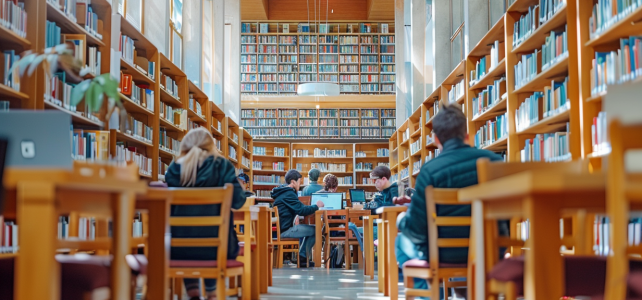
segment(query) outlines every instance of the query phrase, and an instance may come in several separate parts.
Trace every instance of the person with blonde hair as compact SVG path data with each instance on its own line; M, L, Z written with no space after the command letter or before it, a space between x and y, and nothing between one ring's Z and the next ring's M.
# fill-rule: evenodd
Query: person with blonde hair
M169 167L165 175L166 184L170 187L221 187L228 183L233 184L232 208L237 209L241 208L245 202L245 193L237 178L235 169L232 163L218 154L213 137L206 129L201 127L189 131L184 137L180 144L180 154ZM172 247L170 256L172 260L205 260L212 261L216 260L216 247ZM171 216L220 216L220 205L201 205L193 206L171 205ZM188 227L171 227L171 237L199 238L218 237L218 227L192 226ZM228 250L228 259L235 260L239 251L238 239L233 224L233 216L230 220ZM199 279L187 278L184 281L187 293L191 300L200 299ZM215 299L216 279L204 279L205 289L210 299Z

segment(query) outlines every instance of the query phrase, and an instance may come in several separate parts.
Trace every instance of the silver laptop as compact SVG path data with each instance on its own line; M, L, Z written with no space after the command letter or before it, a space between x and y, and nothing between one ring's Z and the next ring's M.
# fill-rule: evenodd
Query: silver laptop
M71 115L56 111L12 110L8 112L0 112L0 137L8 140L6 167L57 169L72 169L73 165L71 154Z

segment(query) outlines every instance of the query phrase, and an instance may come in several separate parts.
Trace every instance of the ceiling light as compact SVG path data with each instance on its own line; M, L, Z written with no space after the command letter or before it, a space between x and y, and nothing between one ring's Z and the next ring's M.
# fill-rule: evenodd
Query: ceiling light
M311 83L298 84L297 93L300 96L338 96L340 93L340 89L338 84L332 83L328 83L315 82Z

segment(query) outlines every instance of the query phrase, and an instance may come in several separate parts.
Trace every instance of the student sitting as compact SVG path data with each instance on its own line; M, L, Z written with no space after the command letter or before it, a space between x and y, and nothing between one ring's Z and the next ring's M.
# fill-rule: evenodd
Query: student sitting
M317 193L335 193L338 187L338 180L336 176L332 174L327 174L323 180L324 186L322 190ZM359 230L355 223L349 222L349 228L355 236L359 244L363 255L363 239Z
M286 173L285 178L286 184L273 189L271 195L274 200L274 205L278 207L280 222L281 238L300 238L299 255L299 265L302 269L307 267L307 258L315 242L315 227L311 225L299 224L296 216L305 216L313 214L320 208L324 206L323 202L319 201L315 205L305 206L298 198L297 192L302 182L302 175L296 170L291 170ZM310 266L314 267L311 261Z
M391 172L389 168L385 166L377 166L370 174L370 178L375 180L375 188L380 192L376 194L373 199L369 204L367 208L373 210L379 207L386 206L394 206L393 199L399 196L398 191L398 186L396 182L391 182L390 180Z
M309 185L304 188L302 192L302 196L308 196L323 189L323 185L322 187L319 183L318 185L318 179L320 175L320 171L316 168L312 168L308 173L309 179Z
M458 105L449 105L443 107L434 118L433 124L434 142L441 151L440 155L423 165L418 176L416 184L416 191L413 195L407 213L401 214L398 219L398 227L400 232L396 239L396 252L397 260L400 266L410 259L428 260L428 240L425 189L429 186L440 188L461 188L477 184L477 176L476 163L479 158L488 158L492 161L499 161L503 158L490 151L477 149L466 144L467 134L467 124L466 117ZM448 248L447 252L440 250L439 256L442 263L467 263L468 248ZM439 205L436 213L441 216L470 216L471 212L470 207ZM469 234L469 227L447 227L440 229L438 235L442 237L453 238L467 238ZM415 289L427 289L427 281L415 279Z
M244 173L240 173L238 176L238 180L240 184L244 191L248 191L249 183L249 177L248 175Z
M189 131L184 137L180 144L180 155L169 167L165 176L166 183L170 187L221 187L228 183L232 183L234 187L231 208L239 209L245 204L245 194L236 176L234 166L226 159L217 154L214 141L210 133L202 127ZM217 247L171 247L171 260L216 260ZM171 216L220 216L220 205L183 206L178 205L171 205ZM179 237L202 238L218 236L218 227L191 226L189 227L171 227L171 237ZM233 224L233 217L230 218L228 249L228 259L235 260L239 251L238 239ZM185 278L184 282L188 296L192 299L200 299L199 279ZM210 299L215 299L216 279L205 279L205 289Z

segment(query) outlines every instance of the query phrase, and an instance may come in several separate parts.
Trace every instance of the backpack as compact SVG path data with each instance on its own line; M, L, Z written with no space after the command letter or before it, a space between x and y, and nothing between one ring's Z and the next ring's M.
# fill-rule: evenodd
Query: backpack
M329 260L329 268L342 268L344 260L343 249L343 248L336 245L331 245L330 255Z

